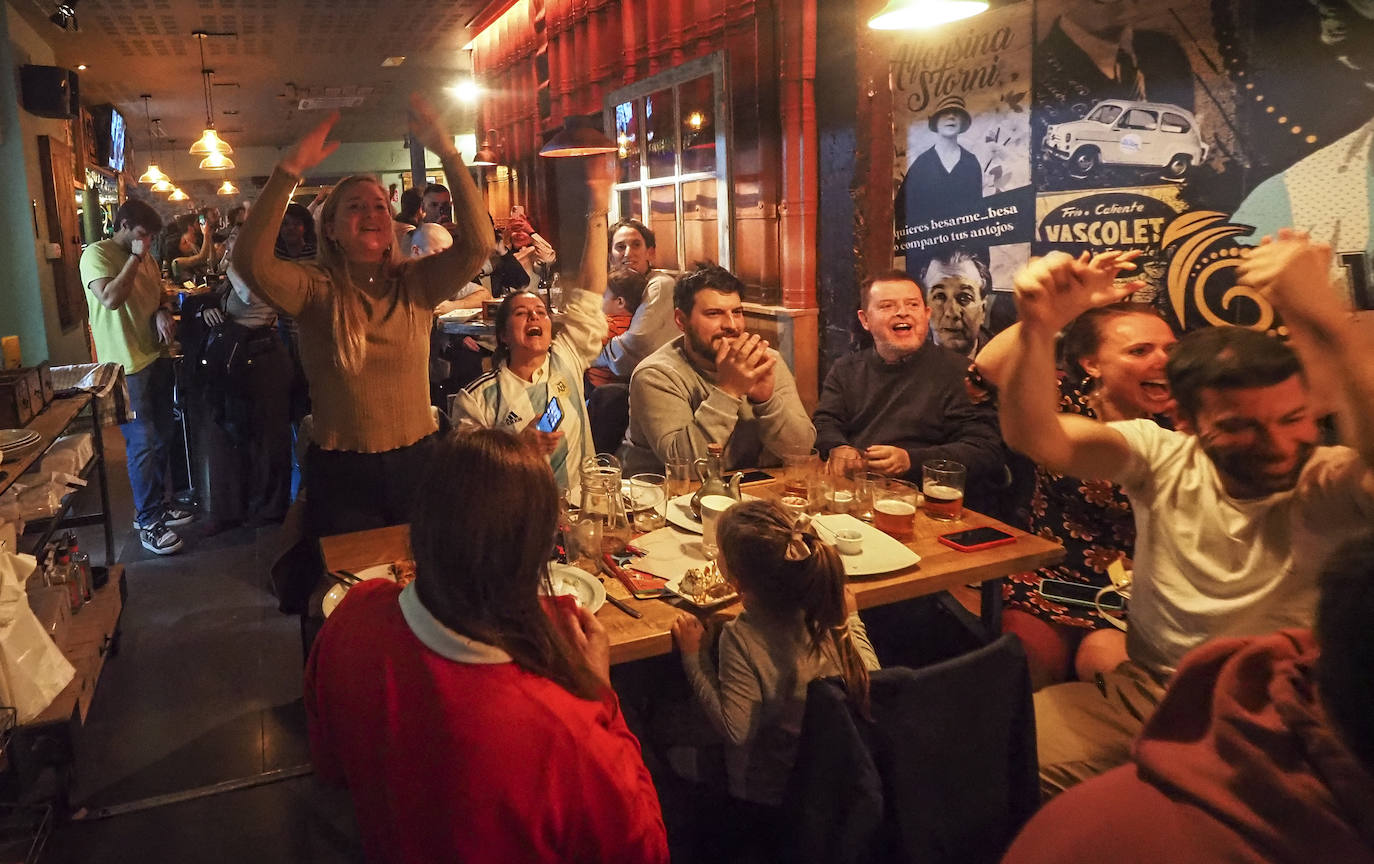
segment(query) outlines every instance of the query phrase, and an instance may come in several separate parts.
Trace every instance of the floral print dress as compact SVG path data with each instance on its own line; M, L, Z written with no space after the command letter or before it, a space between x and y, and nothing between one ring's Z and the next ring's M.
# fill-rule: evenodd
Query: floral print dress
M1062 604L1044 597L1037 591L1043 579L1053 579L1101 588L1110 584L1107 567L1119 557L1132 558L1136 529L1130 502L1120 487L1108 481L1083 479L1061 475L1036 465L1027 531L1063 545L1066 553L1061 564L1009 575L1002 590L1007 608L1020 610L1052 623L1089 630L1111 626L1095 608ZM1060 413L1072 413L1097 419L1089 403L1087 382L1074 381L1060 372ZM971 366L968 379L970 395L976 403L996 400L996 388ZM1167 417L1154 416L1153 420L1171 429Z

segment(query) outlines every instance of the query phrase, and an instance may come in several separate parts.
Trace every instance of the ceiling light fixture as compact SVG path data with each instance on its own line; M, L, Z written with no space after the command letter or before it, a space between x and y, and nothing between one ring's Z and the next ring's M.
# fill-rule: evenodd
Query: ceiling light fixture
M225 179L217 191L218 195L227 196L239 194L239 189L233 185L233 184L229 179Z
M189 200L189 196L178 187L176 187L168 197L167 201L178 202Z
M214 126L213 117L212 82L213 70L205 68L204 47L205 41L210 34L203 31L194 31L192 35L199 40L204 97L206 109L206 126L201 136L189 149L190 154L204 157L215 153L226 155L233 153L232 147L226 142L219 138ZM202 164L202 167L211 170L222 170ZM231 163L223 168L233 167Z
M593 126L589 117L582 115L569 115L564 118L564 126L539 150L539 155L545 157L569 157L594 155L617 152L617 144Z
M236 167L232 159L222 153L211 153L201 160L198 167L202 170L220 171L232 169Z
M162 178L154 183L151 187L153 191L165 194L173 192L177 189L169 176L164 174ZM176 140L171 138L166 139L171 150L172 168L176 170L175 160L177 159L175 148Z
M451 93L459 100L470 104L477 102L481 95L482 89L473 78L466 78L449 88Z
M886 30L902 30L925 29L977 15L987 10L989 6L988 0L890 0L880 13L869 19L868 25L871 29Z
M55 7L55 11L49 16L49 20L61 29L79 32L79 26L75 9L79 0L61 0Z
M497 142L497 130L489 129L480 147L476 152L473 160L470 164L477 167L491 167L499 165L501 159Z
M154 138L149 106L150 94L143 94L139 97L145 102L145 117L147 121L148 137L150 153L150 160L147 170L138 178L138 182L144 184L155 184L162 180L166 180L166 176L157 165L156 160L153 156L154 146Z

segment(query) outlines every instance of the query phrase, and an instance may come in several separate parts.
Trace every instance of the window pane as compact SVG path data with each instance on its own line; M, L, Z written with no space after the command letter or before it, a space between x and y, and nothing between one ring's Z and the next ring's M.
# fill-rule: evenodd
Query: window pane
M719 233L720 227L717 203L717 182L713 179L683 183L683 202L684 256L687 262L702 260L719 261Z
M706 76L684 83L679 90L682 121L681 129L683 154L682 163L682 173L713 172L716 167L715 135L714 88L712 76Z
M663 178L675 176L676 170L676 143L673 95L671 88L650 94L645 100L645 119L649 174L650 178Z
M643 220L641 187L633 187L620 190L618 194L619 218L631 218L637 220Z
M636 182L640 180L641 148L638 119L636 115L634 102L627 102L616 106L615 111L616 138L619 145L617 182Z
M663 268L682 269L677 242L675 184L649 188L650 216L649 228L654 231L657 251L656 262L657 266Z

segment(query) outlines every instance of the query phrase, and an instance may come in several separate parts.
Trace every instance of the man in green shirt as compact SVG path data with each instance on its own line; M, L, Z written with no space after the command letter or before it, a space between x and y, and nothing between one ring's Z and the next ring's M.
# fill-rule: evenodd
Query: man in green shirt
M89 319L99 361L120 363L125 369L134 419L120 427L126 441L127 466L136 509L136 524L143 547L161 556L178 552L184 544L170 526L187 524L194 513L164 500L168 450L174 427L172 409L173 369L165 348L174 338L174 323L171 308L163 306L159 272L147 250L151 239L161 229L161 218L150 205L130 198L115 213L116 232L112 238L91 244L82 255L80 270L88 301Z

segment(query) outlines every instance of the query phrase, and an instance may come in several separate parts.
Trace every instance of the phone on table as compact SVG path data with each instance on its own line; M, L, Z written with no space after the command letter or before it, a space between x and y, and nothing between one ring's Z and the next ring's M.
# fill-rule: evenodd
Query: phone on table
M962 552L971 552L1003 545L1015 542L1015 536L995 528L985 526L977 528L954 532L940 536L938 540L943 544Z
M1124 611L1126 607L1124 597L1115 591L1110 590L1103 593L1100 601L1096 600L1099 590L1096 586L1059 580L1043 579L1038 590L1041 595L1047 599L1058 603L1095 609L1099 605L1105 610Z
M558 397L554 396L549 399L546 409L536 425L537 430L547 433L556 432L565 416Z

